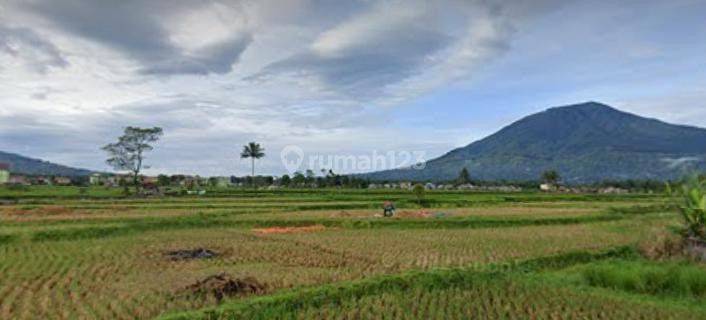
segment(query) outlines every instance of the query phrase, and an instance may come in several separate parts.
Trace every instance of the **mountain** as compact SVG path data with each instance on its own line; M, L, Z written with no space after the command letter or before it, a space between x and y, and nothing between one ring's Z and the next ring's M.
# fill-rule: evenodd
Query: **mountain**
M579 104L553 108L524 118L483 139L452 151L438 158L428 161L423 169L406 168L371 173L363 175L372 180L425 180L438 181L454 179L464 166L468 169L473 179L490 180L537 180L543 171L551 169L557 170L566 183L583 183L614 179L669 179L679 177L689 172L706 170L706 130L694 127L669 124L658 120L645 118L617 110L607 105L595 102L588 102Z
M0 163L6 163L10 164L10 171L13 173L32 175L43 175L66 176L83 176L90 175L93 171L82 169L77 169L36 159L26 157L16 154L4 152L0 151Z

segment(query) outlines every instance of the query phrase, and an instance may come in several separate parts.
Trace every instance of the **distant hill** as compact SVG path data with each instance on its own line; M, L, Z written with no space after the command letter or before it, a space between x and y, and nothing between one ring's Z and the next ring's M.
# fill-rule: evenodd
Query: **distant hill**
M569 106L557 107L523 118L488 137L452 151L438 158L428 161L424 169L398 169L371 173L363 175L374 180L428 180L437 181L454 179L462 168L467 167L473 179L492 180L537 180L543 170L556 169L567 183L582 183L613 179L671 179L695 170L706 171L706 129L671 124L620 111L601 103L589 102Z
M17 154L9 153L0 151L0 163L6 163L10 164L10 169L12 173L17 173L31 175L43 175L66 176L83 176L90 175L93 171L74 168L48 162L42 160L25 157Z

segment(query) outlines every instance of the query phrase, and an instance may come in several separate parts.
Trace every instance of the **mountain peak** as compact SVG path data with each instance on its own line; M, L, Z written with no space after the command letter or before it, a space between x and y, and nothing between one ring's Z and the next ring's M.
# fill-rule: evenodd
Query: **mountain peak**
M601 111L620 111L606 104L594 101L589 101L585 102L576 104L561 106L553 107L546 110L548 111L594 111L592 112Z
M423 170L389 171L370 175L372 179L425 180L449 180L455 178L462 168L466 168L476 179L489 180L536 180L543 170L557 170L569 182L593 182L608 179L672 179L681 176L687 170L706 171L706 158L702 150L706 150L706 130L694 127L675 125L625 112L599 102L590 101L577 104L551 108L523 118L503 128L490 136L461 148L453 150L441 157L429 161Z
M4 163L9 164L10 171L14 174L43 175L70 176L84 176L91 175L92 171L84 169L78 169L36 159L22 156L17 154L0 151L0 163Z

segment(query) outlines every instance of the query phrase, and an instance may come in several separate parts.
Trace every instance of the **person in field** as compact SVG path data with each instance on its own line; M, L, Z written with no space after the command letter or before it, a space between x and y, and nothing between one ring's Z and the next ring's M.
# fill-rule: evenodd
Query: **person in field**
M390 201L385 201L383 205L383 213L384 217L390 217L394 216L396 208L395 207L394 203Z

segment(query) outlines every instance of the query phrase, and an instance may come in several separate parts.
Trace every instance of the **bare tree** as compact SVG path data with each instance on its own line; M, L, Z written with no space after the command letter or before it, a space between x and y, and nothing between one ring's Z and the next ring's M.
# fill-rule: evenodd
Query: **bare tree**
M144 153L153 150L154 148L149 144L158 141L163 134L163 129L158 127L149 128L129 127L125 128L123 135L118 138L118 142L106 145L101 149L108 153L109 157L105 162L112 166L115 170L122 171L128 171L132 174L133 182L136 189L139 189L138 181L140 172L144 167Z

